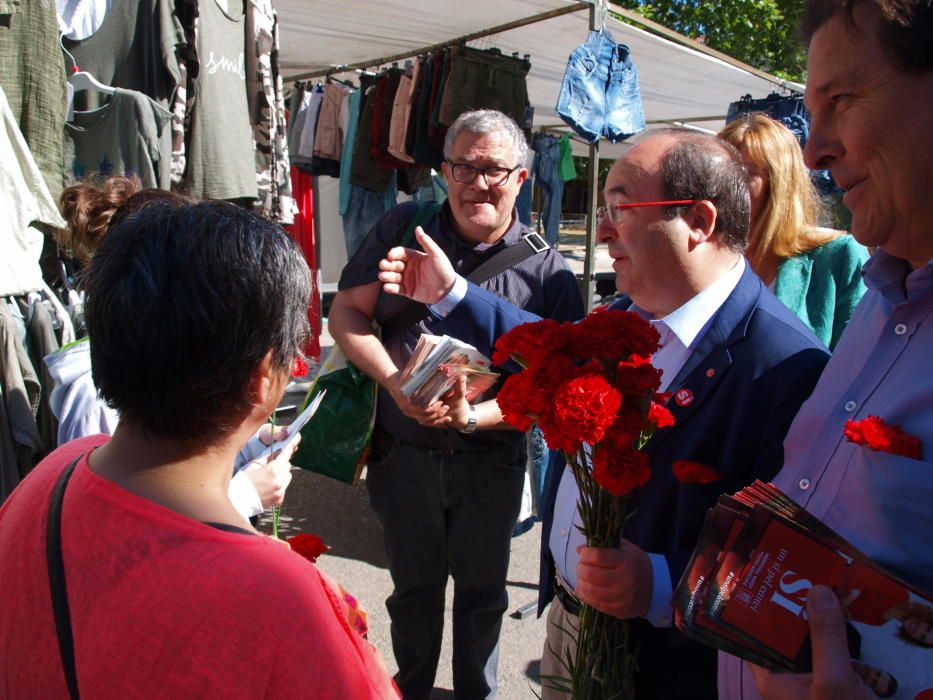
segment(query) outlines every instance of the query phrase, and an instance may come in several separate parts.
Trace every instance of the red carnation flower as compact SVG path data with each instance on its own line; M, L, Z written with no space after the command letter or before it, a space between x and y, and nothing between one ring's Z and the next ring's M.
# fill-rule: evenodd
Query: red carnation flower
M673 426L675 421L671 412L664 406L656 402L652 401L649 407L648 415L647 419L656 429L660 429Z
M609 427L614 421L622 399L618 391L601 375L587 374L563 383L558 389L554 397L554 421L557 427L569 440L578 444L585 442L594 444L600 441Z
M498 366L514 360L525 367L534 367L544 362L548 362L553 355L562 351L568 345L567 328L572 324L564 324L552 319L545 319L537 322L523 324L514 328L500 337L495 343L492 363Z
M604 489L617 496L625 495L648 481L650 477L650 470L646 454L634 448L635 435L612 430L593 452L593 478Z
M616 371L616 386L623 394L652 395L660 385L661 379L661 371L651 365L651 358L633 354L629 360L619 362Z
M301 357L296 355L291 371L291 377L301 378L306 377L309 371L309 364Z
M549 448L567 453L575 451L580 447L580 443L576 441L571 437L563 433L556 423L553 411L540 415L537 421Z
M899 426L887 423L877 416L870 415L866 418L858 421L848 420L844 428L844 436L850 441L876 451L889 453L913 459L920 459L922 447L919 439L904 432Z
M316 562L320 555L329 550L329 548L320 537L312 534L302 533L286 539L286 541L294 552L305 558L312 563Z
M549 389L552 384L551 380L543 376L541 370L525 370L507 378L497 395L496 400L503 414L504 420L521 431L525 431L529 429L536 418L550 409L552 396Z
M595 357L616 359L636 355L649 358L659 347L659 334L651 324L633 312L612 310L594 312L578 323L571 326L570 351L574 357L585 358Z
M644 407L644 400L640 398L634 398L630 396L623 396L623 402L616 421L611 430L633 434L637 436L644 430L646 417Z
M722 476L713 468L700 462L687 460L676 460L672 466L672 470L676 478L683 483L689 483L706 484L715 482L721 480Z

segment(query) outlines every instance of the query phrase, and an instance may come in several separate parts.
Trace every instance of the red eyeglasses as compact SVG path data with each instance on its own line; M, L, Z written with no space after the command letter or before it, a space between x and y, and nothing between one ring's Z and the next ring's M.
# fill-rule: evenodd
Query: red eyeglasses
M609 207L603 206L598 207L596 211L597 225L608 215L610 222L614 224L619 224L622 220L622 211L627 209L638 208L664 206L682 206L694 204L701 200L669 200L665 201L643 202L634 202L615 204Z

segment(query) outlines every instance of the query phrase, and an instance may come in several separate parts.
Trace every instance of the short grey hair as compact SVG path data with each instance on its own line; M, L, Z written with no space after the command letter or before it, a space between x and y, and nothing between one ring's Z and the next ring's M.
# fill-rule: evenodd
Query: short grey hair
M459 135L464 131L479 135L498 133L506 135L512 140L517 161L515 165L524 167L528 156L528 144L523 132L514 120L500 111L484 109L462 113L449 128L446 135L443 151L445 159L449 159L453 145Z

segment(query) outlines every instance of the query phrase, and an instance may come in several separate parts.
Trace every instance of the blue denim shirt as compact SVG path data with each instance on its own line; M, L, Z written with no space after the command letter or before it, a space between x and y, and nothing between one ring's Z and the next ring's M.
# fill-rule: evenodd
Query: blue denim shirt
M863 278L868 288L812 394L795 419L784 442L785 465L774 480L776 486L880 564L922 590L933 591L933 412L933 372L930 367L933 345L933 261L912 272L906 262L878 250L863 267ZM873 414L921 440L922 459L916 460L880 452L844 440L843 431L846 420L859 420ZM719 653L719 698L760 698L749 669L735 657ZM870 658L872 640L865 638L862 645L862 658Z

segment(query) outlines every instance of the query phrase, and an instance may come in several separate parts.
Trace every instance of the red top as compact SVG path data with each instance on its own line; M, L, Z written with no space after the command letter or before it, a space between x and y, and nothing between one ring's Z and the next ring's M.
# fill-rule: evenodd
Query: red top
M62 547L72 620L79 691L85 697L166 698L204 697L233 698L395 698L390 680L373 651L340 614L337 601L313 565L269 538L218 530L135 495L92 473L84 456L80 461L65 491L62 519ZM53 452L21 483L0 510L0 698L67 698L55 631L46 566L45 537L50 494L59 475L74 458L107 441L103 435L73 441Z

